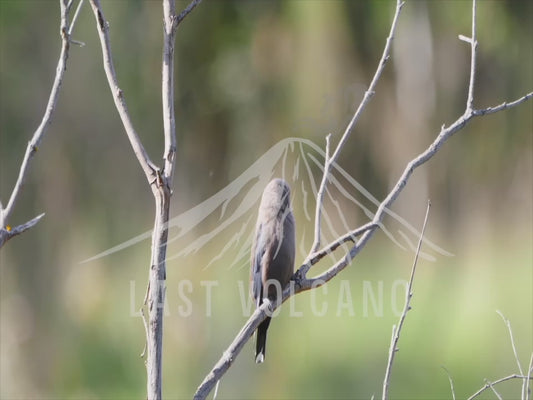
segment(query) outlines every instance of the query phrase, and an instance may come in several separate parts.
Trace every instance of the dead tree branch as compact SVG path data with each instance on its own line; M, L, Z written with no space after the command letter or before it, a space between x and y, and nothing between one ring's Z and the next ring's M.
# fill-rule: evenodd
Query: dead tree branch
M508 330L512 349L514 357L518 367L519 375L524 375L521 364L519 359L518 354L515 343L511 325L510 321L503 315L503 313L498 310L496 312L500 315ZM522 392L521 399L527 399L526 395L527 387L529 383L529 379L527 377L523 381L522 388ZM528 375L532 372L529 370ZM533 353L532 356L533 358Z
M406 291L406 296L404 308L400 317L398 324L393 326L392 333L391 342L389 350L388 360L386 370L383 386L382 399L385 400L388 398L388 392L390 381L391 373L395 355L398 350L397 346L402 328L408 312L411 308L410 304L413 294L412 290L415 273L419 255L426 226L428 220L431 203L428 201L425 217L414 259L410 277Z
M24 232L29 229L36 225L45 214L43 213L29 221L23 224L17 226L13 228L8 225L4 228L0 228L0 247L6 242L12 238L23 233Z
M0 248L11 238L31 228L41 219L44 214L42 214L25 223L13 228L9 226L9 220L19 197L27 177L30 166L34 156L37 152L51 122L55 110L64 76L66 69L71 41L70 37L81 6L84 0L80 0L71 25L69 21L69 14L73 1L60 0L60 13L61 17L60 28L60 34L62 42L54 80L45 111L40 123L29 142L19 171L18 177L8 202L4 209L0 202Z
M173 176L175 167L177 144L175 126L174 93L174 50L176 29L178 25L201 1L195 0L181 13L176 15L175 0L163 0L164 31L162 65L162 96L164 128L164 136L163 167L157 167L150 159L134 127L128 112L124 93L119 87L114 66L109 36L109 24L106 20L99 0L90 0L95 18L103 55L104 68L116 107L133 150L151 188L155 202L155 218L152 236L152 249L146 305L148 309L147 334L147 356L146 360L147 378L147 397L151 400L157 400L162 398L163 316L165 299L166 255L168 236L168 225Z
M396 9L391 26L382 55L373 78L367 90L366 90L362 100L352 118L348 124L333 154L329 158L329 134L326 138L326 154L322 179L319 188L316 201L315 224L315 232L314 243L312 247L313 252L317 251L320 245L320 232L321 208L323 204L323 198L331 166L335 163L341 151L348 139L355 126L366 107L375 93L376 87L388 60L390 59L390 53L392 42L401 10L404 4L404 1L396 0Z
M151 161L135 129L127 108L126 101L123 92L118 83L114 66L109 35L109 24L105 17L99 0L89 0L96 19L97 28L102 50L104 69L116 108L118 112L131 145L139 163L143 170L150 185L156 185L159 170Z
M526 379L530 380L533 379L531 376L524 376L517 374L514 374L504 377L492 382L488 382L470 397L466 400L472 400L477 397L486 390L498 384L509 380L518 379Z
M323 273L313 278L307 278L307 271L329 252L317 251L320 244L320 223L315 220L315 235L312 249L304 262L294 275L290 287L285 289L281 300L274 303L266 302L255 311L212 369L207 375L194 394L194 399L205 399L234 361L259 324L265 319L267 309L272 312L291 296L304 291L314 289L329 281L345 268L370 240L380 224L387 210L395 201L407 184L414 170L432 158L449 138L463 128L475 117L507 109L518 105L533 97L533 91L512 102L493 107L477 110L473 108L474 94L475 68L477 45L475 34L475 14L476 4L474 0L473 5L472 25L471 52L470 80L465 112L454 122L447 127L443 125L439 133L431 144L421 153L408 163L394 187L380 204L371 222L360 238L343 258ZM397 0L396 9L390 31L383 54L371 84L362 101L348 125L335 151L331 157L327 157L320 186L319 193L323 192L327 181L330 169L346 142L350 133L366 105L374 93L374 89L389 56L390 47L396 25L403 3ZM332 249L337 247L338 239L325 247ZM321 199L317 198L317 209L322 206ZM320 218L320 211L316 211L315 216Z

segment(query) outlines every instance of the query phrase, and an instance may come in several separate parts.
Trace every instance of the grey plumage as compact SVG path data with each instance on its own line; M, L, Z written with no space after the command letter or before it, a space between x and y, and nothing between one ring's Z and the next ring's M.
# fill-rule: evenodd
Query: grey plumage
M274 179L264 189L259 209L251 257L251 291L257 307L263 303L263 299L267 297L271 300L275 300L289 282L293 273L295 252L295 223L290 204L290 187L283 179ZM264 362L267 331L271 318L267 317L258 327L256 338L256 363Z

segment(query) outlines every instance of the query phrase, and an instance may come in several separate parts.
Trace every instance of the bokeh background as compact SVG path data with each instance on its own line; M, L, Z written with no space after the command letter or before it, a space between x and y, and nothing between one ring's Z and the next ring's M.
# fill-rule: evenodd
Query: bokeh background
M150 250L149 240L86 264L79 262L151 229L154 208L151 194L125 135L107 87L92 11L85 3L72 38L86 43L85 47L72 46L66 74L53 121L32 166L11 223L17 225L44 211L47 215L34 229L8 242L0 252L0 397L8 399L128 399L145 397L145 367L140 355L144 344L144 326L136 313L144 294ZM179 216L223 189L280 140L292 137L308 139L322 147L329 132L336 144L374 74L394 12L394 1L204 1L179 27L176 43L176 101L178 148L172 215ZM444 366L452 376L457 397L468 397L489 381L518 372L506 326L495 311L500 310L511 322L522 368L526 371L533 348L533 160L532 156L533 102L508 111L476 119L450 140L428 164L417 170L393 209L415 227L421 226L428 197L433 201L427 237L454 256L437 254L434 261L421 260L415 281L414 295L392 373L390 398L429 399L452 398ZM380 397L392 326L402 305L402 282L408 279L413 256L379 232L350 267L314 295L305 292L286 304L270 328L266 364L255 366L250 341L220 384L218 399L361 398ZM397 180L406 163L430 143L443 125L453 122L465 109L470 57L469 46L457 38L470 33L470 1L407 1L401 17L391 57L374 97L339 158L339 165L378 199L383 199ZM246 320L240 304L248 279L247 265L228 268L236 255L230 250L208 268L204 268L223 249L237 224L198 251L169 261L164 347L164 398L189 398ZM0 0L0 200L7 204L27 143L44 112L60 50L58 1ZM162 13L160 1L104 1L118 77L140 137L154 161L160 159L163 144L160 85ZM533 89L533 3L525 0L483 1L478 4L479 50L475 106L486 107L516 98ZM355 226L367 220L340 196L338 205ZM190 242L215 228L219 222L212 215L188 235ZM513 380L498 387L504 398L519 398L522 383ZM313 227L295 201L299 234ZM323 316L312 312L313 299L328 306Z

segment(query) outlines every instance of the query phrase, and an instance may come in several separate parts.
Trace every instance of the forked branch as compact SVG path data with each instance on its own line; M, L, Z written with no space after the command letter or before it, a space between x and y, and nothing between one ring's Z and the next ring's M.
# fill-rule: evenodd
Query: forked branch
M163 8L164 30L162 64L162 93L164 136L163 167L157 167L150 159L134 127L128 112L124 95L118 84L113 61L108 31L109 25L105 18L99 0L90 0L95 17L103 55L104 68L116 107L134 152L151 188L155 202L155 218L152 236L152 250L149 271L149 281L145 303L148 309L148 321L144 320L146 336L147 397L151 400L161 399L162 395L163 320L163 314L165 301L166 255L168 236L168 224L177 146L175 123L174 96L174 50L176 29L178 25L201 1L195 0L181 13L176 15L175 0L163 0Z
M45 111L40 123L27 145L25 153L19 172L18 177L8 202L4 209L0 202L0 249L9 239L33 227L42 218L43 214L21 225L11 228L9 224L9 220L19 197L28 174L31 163L48 129L55 111L61 87L66 69L71 41L70 37L78 14L84 0L80 0L71 25L69 21L69 14L73 3L66 0L60 0L61 24L60 22L61 50L56 69L56 73Z
M311 250L303 264L294 275L290 287L284 290L282 298L275 303L265 302L255 311L212 369L199 386L194 396L195 399L205 399L234 361L244 345L250 338L257 327L266 317L266 311L272 312L291 296L304 291L314 289L328 282L347 266L369 241L381 223L387 210L395 201L407 184L414 170L432 158L449 138L464 127L475 117L504 110L518 105L533 97L533 91L512 102L493 107L477 110L473 108L474 92L476 50L477 52L475 13L476 3L473 1L471 59L469 93L466 103L465 112L454 122L447 127L443 126L433 142L421 153L407 164L396 184L379 206L371 222L363 227L360 237L342 259L321 274L313 278L307 278L307 273L311 267L339 245L339 241L356 236L351 232L325 246L326 251L319 251L320 241L320 221L315 220L315 236ZM396 10L383 54L371 84L362 101L348 125L331 158L327 153L322 179L318 193L324 193L331 165L333 165L366 105L374 93L375 86L388 59L391 43L396 25L403 3L397 0ZM315 216L320 219L323 195L317 200Z
M397 24L404 1L396 0L396 9L391 26L382 55L373 78L367 90L366 90L362 100L346 128L331 157L329 155L329 141L330 135L327 136L326 155L322 179L319 188L317 196L315 216L315 230L314 241L311 252L317 251L320 245L320 238L321 208L323 204L323 198L331 166L335 163L342 149L346 143L350 135L366 107L375 93L376 87L388 60L390 59L390 54L392 43L396 29Z

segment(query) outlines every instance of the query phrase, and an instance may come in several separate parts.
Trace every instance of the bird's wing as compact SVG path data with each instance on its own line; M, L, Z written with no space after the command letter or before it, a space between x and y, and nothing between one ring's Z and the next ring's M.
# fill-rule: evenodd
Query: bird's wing
M252 258L252 295L255 300L257 305L260 305L263 297L262 291L263 287L262 282L262 275L261 270L263 257L265 253L266 249L266 245L265 236L263 233L262 224L259 224L256 233L255 244L253 249Z

